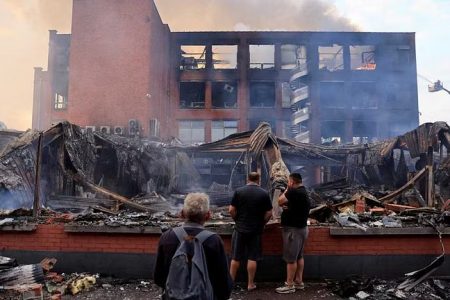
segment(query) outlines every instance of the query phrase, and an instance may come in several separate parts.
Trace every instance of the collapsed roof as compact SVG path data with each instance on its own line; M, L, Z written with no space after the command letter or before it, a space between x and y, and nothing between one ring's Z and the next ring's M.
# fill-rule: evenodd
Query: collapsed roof
M191 190L208 190L203 181L205 176L200 169L196 158L211 157L219 161L225 157L231 161L232 168L224 173L223 191L232 190L234 185L233 177L240 176L245 180L246 172L240 173L234 171L240 164L247 171L258 168L266 175L267 187L272 188L274 162L280 162L292 171L299 167L340 167L340 171L331 181L342 175L347 181L355 184L382 185L398 188L408 181L408 167L415 159L418 172L429 150L439 151L441 145L448 149L450 140L450 127L442 122L423 124L416 129L396 138L369 144L332 146L306 144L287 139L276 137L271 131L270 124L262 123L256 130L231 135L216 142L195 146L177 146L138 139L104 134L96 132L83 132L80 127L64 121L44 132L26 132L17 139L8 144L0 155L0 208L32 207L34 199L39 198L42 206L53 197L64 196L112 198L128 206L134 206L133 202L127 203L130 198L154 192L164 195L182 193ZM449 178L448 168L450 164L448 159L440 165L438 178L448 186ZM36 179L37 154L40 147L42 151L40 169ZM35 189L35 182L39 182L39 188Z

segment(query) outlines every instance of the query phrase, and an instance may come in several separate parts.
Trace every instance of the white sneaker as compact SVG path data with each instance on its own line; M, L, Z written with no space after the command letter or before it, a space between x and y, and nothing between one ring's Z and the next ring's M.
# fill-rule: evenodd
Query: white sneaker
M296 283L294 282L295 289L298 290L303 290L305 289L305 285L304 282L298 283Z
M295 290L295 285L289 285L285 284L284 286L276 288L276 292L280 294L286 294L295 293L296 289Z

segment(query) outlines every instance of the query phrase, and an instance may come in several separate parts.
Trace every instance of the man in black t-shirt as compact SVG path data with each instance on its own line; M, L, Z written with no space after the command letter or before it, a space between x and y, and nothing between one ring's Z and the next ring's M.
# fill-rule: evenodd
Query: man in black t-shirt
M235 192L230 206L229 211L235 222L235 227L232 238L232 260L230 266L230 274L234 282L237 271L239 268L241 260L247 259L248 284L246 288L250 291L256 288L254 281L257 265L257 261L262 258L261 236L265 225L270 219L272 215L272 205L268 192L259 187L260 177L259 173L253 172L248 175L248 182L245 186L238 188Z
M277 288L275 292L285 294L294 292L298 289L304 289L303 278L304 261L303 256L304 245L306 241L308 233L307 223L310 207L310 201L306 190L302 183L302 176L298 173L292 173L289 177L288 186L287 190L278 198L278 203L283 209L281 217L283 244L283 258L287 264L287 278L284 286Z

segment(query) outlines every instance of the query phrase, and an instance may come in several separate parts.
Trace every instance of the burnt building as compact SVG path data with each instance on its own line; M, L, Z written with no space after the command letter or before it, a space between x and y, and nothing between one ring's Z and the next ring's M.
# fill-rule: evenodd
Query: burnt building
M81 125L87 130L109 132L122 135L163 138L176 137L186 143L198 143L215 141L232 133L256 128L261 121L269 122L277 136L292 138L301 142L326 143L363 143L398 135L418 126L418 107L415 41L415 33L341 32L281 32L269 31L247 32L172 32L162 21L152 0L119 1L97 0L73 0L72 34L68 35L50 31L48 72L36 67L33 115L33 128L46 129L53 123L65 120Z

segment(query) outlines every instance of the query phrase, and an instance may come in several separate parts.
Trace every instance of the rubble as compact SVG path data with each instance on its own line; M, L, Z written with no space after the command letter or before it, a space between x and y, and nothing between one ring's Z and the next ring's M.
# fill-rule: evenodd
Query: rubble
M300 143L275 137L267 123L263 123L254 131L238 133L213 143L194 146L164 143L92 132L83 133L78 126L63 121L43 133L28 131L9 143L0 156L0 220L0 226L14 226L31 222L46 223L75 223L88 226L144 226L167 227L179 222L178 214L185 195L193 191L205 191L210 197L215 219L210 226L232 225L233 221L224 208L229 204L234 189L244 183L247 172L255 168L262 173L262 186L270 190L274 205L275 221L280 212L276 199L286 187L290 167L304 165L304 170L318 167L341 169L340 175L331 173L336 180L313 186L309 190L313 203L310 224L334 224L365 229L372 227L391 227L430 226L426 220L445 226L449 224L449 206L443 199L450 195L449 181L450 160L447 156L435 162L436 168L428 163L430 150L440 150L440 145L449 146L450 128L444 123L427 123L412 131L393 139L365 145L326 146ZM411 174L412 159L416 160L416 171ZM39 154L39 136L42 141L42 160ZM37 165L41 165L41 176L36 179ZM438 187L435 194L428 192L432 185ZM429 182L433 174L435 185ZM311 179L304 173L306 182ZM213 173L212 166L218 167Z
M333 291L333 293L341 297L355 300L356 299L380 300L397 299L431 299L442 300L450 298L450 281L448 280L433 278L435 279L428 279L421 284L417 285L406 291L407 290L398 289L396 280L388 280L365 278L350 277L345 279L337 281L327 280L328 287Z
M43 299L43 286L50 295L50 299L61 299L61 296L69 293L73 295L77 294L83 291L87 291L95 285L98 275L82 274L58 274L54 272L50 272L57 260L53 258L46 258L38 264L26 265L17 265L16 259L5 257L0 257L0 293L8 299Z

